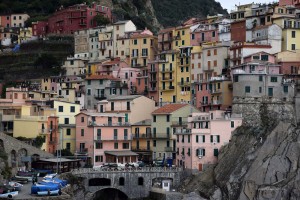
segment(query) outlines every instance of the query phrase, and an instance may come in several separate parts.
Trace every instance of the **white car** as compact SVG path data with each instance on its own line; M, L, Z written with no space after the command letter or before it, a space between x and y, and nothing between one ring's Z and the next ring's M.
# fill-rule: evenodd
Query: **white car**
M12 191L14 192L3 193L5 194L0 194L0 198L10 198L10 199L18 195L18 191Z

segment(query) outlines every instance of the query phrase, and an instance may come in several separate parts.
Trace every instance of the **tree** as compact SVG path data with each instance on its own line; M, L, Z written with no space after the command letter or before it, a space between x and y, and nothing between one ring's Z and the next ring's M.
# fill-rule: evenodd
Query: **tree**
M110 23L110 20L108 18L101 15L96 15L93 19L97 26L106 25Z
M50 68L56 67L60 65L59 64L55 57L53 55L49 54L42 54L42 55L38 57L36 61L35 60L34 64L36 68L40 67L45 69Z
M71 153L70 150L66 149L62 149L61 152L61 156L73 156L75 155ZM57 150L55 153L55 157L56 155Z

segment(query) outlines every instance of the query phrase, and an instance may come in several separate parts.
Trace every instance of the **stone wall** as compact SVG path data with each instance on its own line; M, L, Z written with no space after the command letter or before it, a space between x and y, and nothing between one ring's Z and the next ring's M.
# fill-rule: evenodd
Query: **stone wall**
M8 156L8 160L7 160L9 168L10 167L12 167L12 163L16 166L12 168L12 172L14 175L18 169L18 167L22 167L21 158L23 156L31 156L35 155L40 157L41 158L47 158L54 157L53 154L46 152L25 143L5 134L0 132L0 143L4 145L2 147L7 154ZM32 168L31 167L31 163L29 161L28 165L28 169ZM12 157L13 153L15 153L15 159L13 158ZM14 161L16 162L12 162L13 161Z
M264 98L259 98L247 97L243 98L235 97L234 96L232 110L233 108L233 113L243 113L243 121L244 125L254 127L265 125L269 122L276 122L280 121L289 122L294 124L296 122L295 101L286 101L278 99L266 97Z

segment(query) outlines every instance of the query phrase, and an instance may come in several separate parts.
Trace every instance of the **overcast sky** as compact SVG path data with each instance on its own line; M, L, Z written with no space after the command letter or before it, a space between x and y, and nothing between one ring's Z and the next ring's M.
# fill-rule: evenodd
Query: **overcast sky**
M233 10L236 3L237 6L238 5L246 4L254 2L255 3L266 3L275 2L273 1L278 2L278 0L216 0L216 1L220 2L223 8L227 9L227 10L230 14L230 10Z

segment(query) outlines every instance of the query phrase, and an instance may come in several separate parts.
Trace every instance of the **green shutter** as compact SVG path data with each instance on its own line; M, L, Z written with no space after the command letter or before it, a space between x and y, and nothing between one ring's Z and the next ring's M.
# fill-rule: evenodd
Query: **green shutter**
M201 142L205 143L205 136L204 134L202 138L204 140Z
M221 136L217 135L217 143L220 143L220 137Z
M205 156L205 149L203 149L203 156Z
M197 148L196 150L196 156L200 155L199 154L199 150Z
M198 135L196 135L196 143L198 143L199 139Z
M210 142L213 143L213 136L211 134L210 138Z
M125 122L128 122L128 114L126 112L125 117Z
M216 156L217 158L218 154L218 149L214 149L214 156Z

